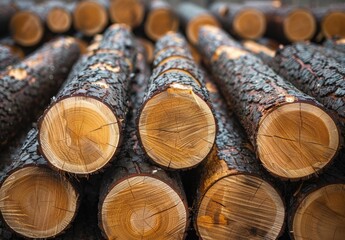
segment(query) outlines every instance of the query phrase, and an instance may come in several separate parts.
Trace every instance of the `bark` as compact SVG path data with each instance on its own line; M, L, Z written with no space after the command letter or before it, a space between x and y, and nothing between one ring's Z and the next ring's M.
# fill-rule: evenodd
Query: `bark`
M34 119L37 115L48 102L50 97L54 95L65 79L68 73L79 54L79 49L77 44L73 38L60 38L48 43L18 64L12 66L0 74L1 81L0 84L0 99L2 99L0 110L0 145L4 145L26 124Z
M7 3L9 4L0 4L0 27L1 25L0 31L0 35L2 35L8 33L9 29L9 25L11 17L15 14L16 10L15 6L13 4Z
M325 41L323 45L325 47L333 49L340 52L345 53L345 40L343 39L335 40L337 39L329 39Z
M4 70L7 66L11 65L19 61L19 57L15 54L11 52L11 49L6 46L2 45L0 45L0 71Z

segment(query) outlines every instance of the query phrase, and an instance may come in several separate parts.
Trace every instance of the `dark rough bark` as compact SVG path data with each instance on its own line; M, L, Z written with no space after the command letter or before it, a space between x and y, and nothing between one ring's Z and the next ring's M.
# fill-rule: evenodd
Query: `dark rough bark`
M16 10L15 6L9 3L7 4L2 4L1 2L0 7L0 27L1 25L0 31L0 35L5 34L9 31L9 25L11 17L15 14Z
M345 53L341 52L328 48L320 46L315 44L309 43L308 46L310 49L310 51L314 51L319 52L328 58L332 58L338 62L341 66L345 67Z
M185 28L191 20L198 17L203 15L207 15L211 16L210 12L207 10L193 3L182 3L177 6L177 13L180 19L182 26Z
M167 47L167 48L160 51L155 55L153 63L153 67L157 67L162 61L169 59L169 58L174 57L184 58L192 60L193 58L188 48L187 49L185 48L179 47L173 48Z
M334 39L329 39L325 41L323 45L324 47L333 49L337 51L341 52L345 54L345 40L343 39L338 40Z
M0 71L4 70L7 66L11 65L19 61L19 57L15 54L11 52L11 49L6 46L2 45L0 45Z
M345 68L333 59L326 56L321 53L310 48L308 44L299 43L289 46L287 46L277 52L275 57L273 66L276 72L292 83L297 87L306 93L314 97L335 114L333 115L338 115L342 132L345 133L345 80Z
M274 55L275 55L276 49L273 50L268 48L265 46L255 42L252 42L256 45L251 45L251 41L245 41L243 44L245 48L251 52L263 61L263 63L269 66L272 63Z
M79 48L76 42L73 38L61 38L48 43L23 61L17 64L12 66L0 74L0 99L2 100L0 104L0 145L5 145L7 141L13 137L27 122L31 121L48 102L51 96L53 96L65 79L73 64L79 55Z
M155 47L154 54L155 56L159 53L164 50L164 51L170 48L177 48L186 49L186 41L184 37L181 34L177 33L167 33L167 34L160 38L159 41L156 42Z

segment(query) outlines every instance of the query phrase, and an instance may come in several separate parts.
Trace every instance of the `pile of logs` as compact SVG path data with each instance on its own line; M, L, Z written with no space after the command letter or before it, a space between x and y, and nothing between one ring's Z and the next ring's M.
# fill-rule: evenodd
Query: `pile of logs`
M124 0L46 1L34 6L33 1L9 0L0 7L0 33L5 36L0 42L0 232L1 239L135 239L345 239L345 153L343 149L345 130L345 42L344 9L342 5L313 9L279 6L274 3L247 1L241 4L215 2L205 8L191 3L182 3L175 7L163 0ZM324 40L323 45L302 40Z

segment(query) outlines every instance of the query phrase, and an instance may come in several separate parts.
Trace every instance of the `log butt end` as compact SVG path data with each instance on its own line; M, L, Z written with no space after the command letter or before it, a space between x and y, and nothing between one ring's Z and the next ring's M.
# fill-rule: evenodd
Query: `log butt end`
M47 168L31 166L21 169L11 174L3 183L0 190L0 207L4 220L8 226L20 235L31 238L47 238L55 236L62 232L70 223L76 214L78 201L78 195L73 187L63 176L58 174Z
M170 169L187 169L198 165L209 153L214 143L216 130L216 126L214 117L210 108L205 101L195 94L191 88L178 84L173 84L163 92L157 94L147 101L141 113L139 121L139 129L140 138L145 150L151 159L160 166Z
M207 26L207 25L212 26L219 27L219 23L218 22L213 16L209 15L200 15L193 19L189 22L188 23L186 27L186 34L188 38L189 41L194 45L196 45L198 40L199 32L200 27Z
M166 183L154 177L141 175L137 175L125 179L114 186L105 197L100 210L101 218L101 226L105 235L109 239L183 239L188 220L188 213L184 201L179 194Z
M77 174L88 174L98 171L108 163L114 154L119 143L120 135L120 124L110 108L103 103L93 98L81 96L76 96L63 99L55 103L44 115L40 125L39 134L39 140L42 153L51 164L58 169Z
M258 155L264 166L271 173L281 178L298 179L304 178L317 173L332 161L339 147L340 142L338 129L334 121L324 110L309 103L298 102L283 105L270 112L266 117L261 120L257 135L257 149ZM293 96L290 101L294 101Z
M284 19L283 24L283 30L285 35L289 41L294 42L309 40L313 37L316 31L316 21L313 15L308 11L304 9L296 9L289 13L289 15Z
M266 30L266 19L263 13L255 9L245 9L237 14L234 18L233 22L234 30L241 38L248 39L257 39L262 37Z
M345 235L345 184L331 184L318 189L307 196L299 205L293 219L293 225L290 234L296 239L313 239L317 240L326 239L343 239Z
M196 215L196 228L199 236L203 239L245 239L276 239L281 233L283 228L285 212L283 201L275 189L268 183L259 178L249 175L240 174L238 175L230 175L220 179L213 184L207 191L202 198L199 204Z
M113 23L124 23L133 28L137 27L142 23L144 16L145 10L144 6L141 1L135 0L114 0L110 2L109 12L110 14L110 18Z
M171 9L167 9L161 8L163 9L158 9L150 12L147 17L147 19L145 23L145 32L149 38L153 40L154 41L156 41L161 37L170 31L176 32L178 30L179 22L177 16L173 13Z
M70 14L66 10L62 8L57 7L55 8L54 8L48 13L46 21L48 27L52 32L57 33L63 33L69 30L72 24L72 18Z
M345 36L345 12L339 11L335 11L326 15L323 19L321 23L321 27L322 31L327 38L338 37L344 38Z

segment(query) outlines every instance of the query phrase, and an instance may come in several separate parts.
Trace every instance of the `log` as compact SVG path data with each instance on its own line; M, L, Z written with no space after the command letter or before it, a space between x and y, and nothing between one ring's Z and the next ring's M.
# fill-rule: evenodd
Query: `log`
M329 6L326 8L322 8L316 9L315 8L314 13L316 17L320 33L321 33L321 37L328 38L338 37L343 38L345 37L345 8L344 6L340 7L329 7Z
M14 64L20 60L18 56L14 53L13 53L9 47L0 44L0 71L4 70L7 66Z
M75 6L75 4L71 3L64 2L60 0L56 0L58 1L49 1L49 9L47 12L46 19L46 23L49 30L54 33L65 33L69 31L71 29L72 25L72 13Z
M264 45L263 45L251 40L247 40L243 42L242 43L245 48L246 49L258 57L263 61L263 63L269 66L272 62L273 61L272 59L275 55L276 50L270 48Z
M112 239L183 239L188 225L188 209L185 196L178 175L169 174L160 168L150 164L144 152L138 143L136 135L136 126L135 117L139 108L147 86L150 73L149 68L145 62L145 58L139 51L136 65L137 73L131 84L131 104L133 107L130 112L128 124L126 130L126 137L121 152L110 169L105 173L101 187L99 205L99 224L105 238Z
M0 146L3 146L21 130L28 122L32 121L48 102L51 97L55 94L67 76L69 71L79 55L79 49L76 42L73 38L67 37L65 38L59 38L46 44L21 62L10 67L0 73L0 97L1 101L0 106Z
M153 61L154 55L154 44L150 41L144 38L139 38L137 39L141 42L140 43L145 49L146 54L145 55L147 61L150 65Z
M64 85L44 113L39 122L39 140L41 153L54 168L81 176L85 176L99 171L104 168L118 151L123 137L123 131L126 122L128 91L129 82L136 53L133 36L128 28L124 25L114 24L106 30L103 37L95 49L82 57L75 66Z
M122 23L126 24L132 28L135 28L141 25L144 19L145 10L145 6L142 0L111 0L110 3L109 10L110 18L111 22L116 23Z
M335 60L326 56L320 52L312 49L311 45L300 43L284 47L278 51L275 57L273 66L276 72L292 83L297 87L306 93L314 97L319 101L335 115L333 116L338 116L341 132L345 133L345 83L343 80L345 75L344 66L340 64Z
M0 31L0 35L7 34L9 31L9 27L10 21L13 16L17 10L15 6L13 4L7 3L1 3L0 6L0 27L1 25Z
M310 181L300 183L298 189L291 198L289 204L288 218L289 232L292 239L313 239L317 240L326 239L342 239L345 233L345 208L345 179L344 175L345 169L342 163L344 159L343 157L338 159L339 161L326 172L317 179Z
M25 54L22 48L17 45L13 39L9 36L5 37L0 39L0 45L3 45L9 48L10 48L11 52L14 54L21 60L25 57Z
M176 32L178 30L179 24L178 18L174 11L172 7L167 1L161 0L150 0L147 5L147 14L146 19L144 25L144 29L146 34L151 40L156 41L161 37L170 31Z
M324 42L323 46L325 46L325 47L333 49L340 52L345 53L345 38L341 38L343 39L328 39L328 40Z
M298 90L290 83L285 81L259 59L245 50L221 30L210 26L206 26L200 29L199 38L199 47L206 58L211 59L211 67L220 88L229 105L233 107L234 111L245 129L256 151L257 156L261 161L263 165L271 174L284 180L289 179L294 180L306 178L317 174L332 161L338 150L340 144L339 131L334 120L321 104L311 97ZM224 46L219 43L226 43Z
M37 154L37 130L33 129L28 133L27 138L22 147L19 151L19 155L12 158L10 162L1 173L0 204L1 215L8 227L17 234L29 238L46 238L53 237L60 234L67 229L75 217L79 204L79 194L77 189L73 183L66 177L50 169L46 160Z
M228 32L235 36L239 38L246 39L256 39L261 38L264 34L266 30L266 19L264 13L259 9L249 6L238 4L222 2L216 2L210 6L210 10L212 13Z
M87 1L79 1L76 5L73 12L73 22L75 29L81 32L87 36L92 36L101 32L102 32L108 23L107 6L106 1L85 0Z
M214 143L216 129L215 120L210 106L208 100L208 94L204 84L203 74L197 66L192 60L181 58L177 58L169 60L154 68L138 118L138 131L141 143L144 149L152 161L163 168L170 169L187 169L195 167L208 155ZM176 34L171 33L172 38L169 43L172 50L176 49L172 43L176 40L177 44L184 45L184 48L187 52L188 48L187 43L180 34ZM168 49L163 47L159 39L157 46L162 46L163 49ZM166 40L163 36L162 41Z
M181 3L178 5L176 10L179 17L180 22L181 26L184 30L187 37L190 42L194 45L197 43L198 37L198 32L200 27L204 25L220 26L218 25L220 25L216 19L212 16L210 12L203 8L195 4L186 2L187 3Z
M194 225L198 234L201 239L238 239L242 238L251 239L277 239L283 231L285 212L284 204L280 193L268 174L262 167L259 160L255 158L252 145L249 142L244 131L240 126L232 113L228 111L225 103L215 85L211 82L207 80L207 87L215 114L219 129L214 148L204 164L200 168L200 182L194 204L195 208Z

